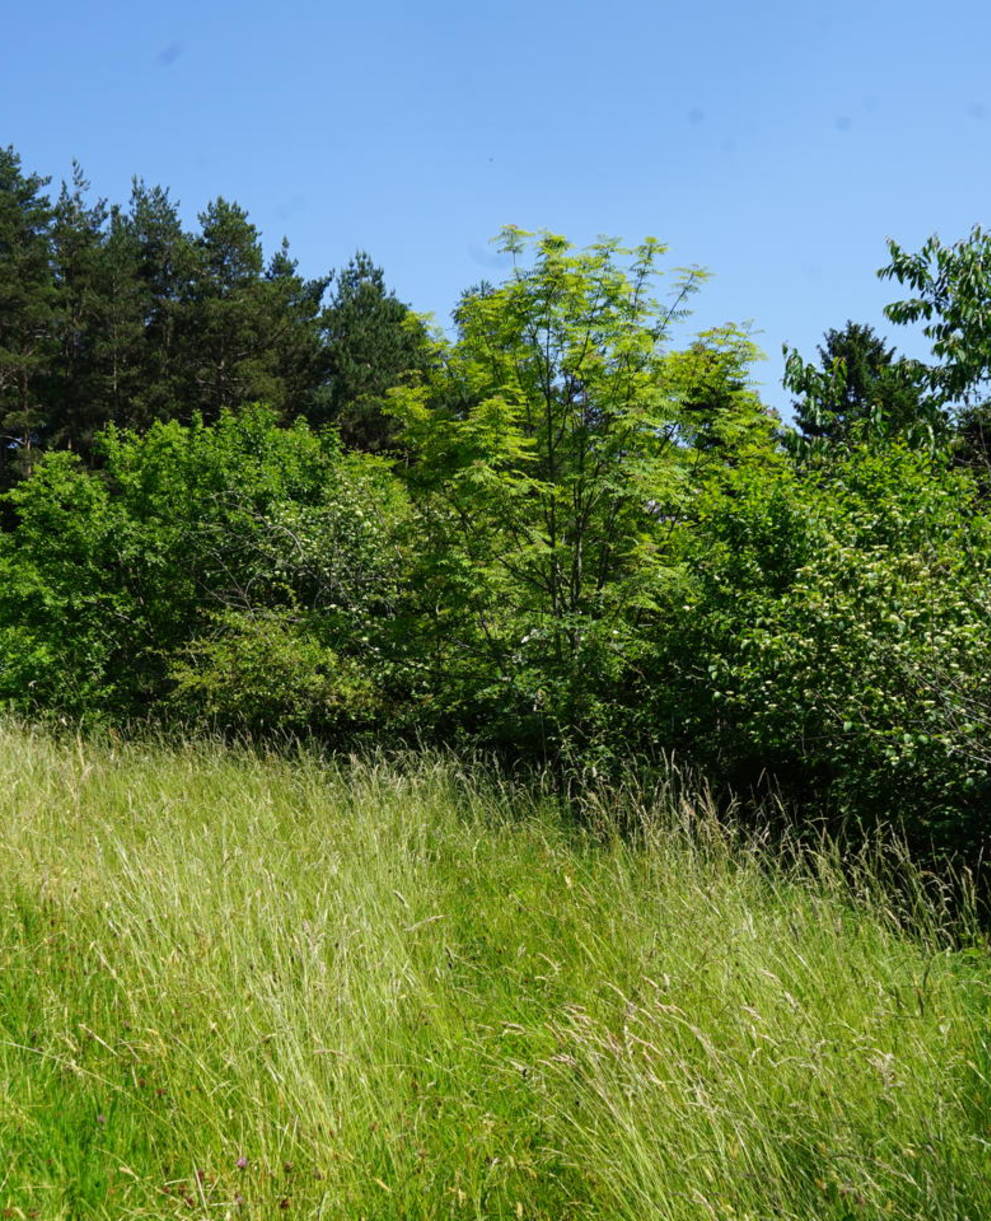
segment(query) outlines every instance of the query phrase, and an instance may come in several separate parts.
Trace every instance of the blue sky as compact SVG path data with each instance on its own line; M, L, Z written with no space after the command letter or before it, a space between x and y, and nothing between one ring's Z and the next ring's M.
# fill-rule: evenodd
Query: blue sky
M77 157L100 194L123 202L132 174L169 187L188 221L219 193L244 205L272 250L286 233L305 273L315 275L342 264L359 248L369 250L401 297L445 323L462 287L501 274L488 240L504 223L560 231L580 245L603 233L634 242L649 233L669 244L671 264L704 264L714 277L695 301L695 327L751 320L770 359L757 371L768 401L783 407L780 348L787 341L811 356L823 330L851 319L876 324L911 354L925 354L917 338L885 324L880 309L898 290L875 279L889 235L911 249L936 230L947 242L990 220L991 138L991 5L970 0L933 4L876 0L809 5L765 0L677 3L624 0L594 4L512 0L492 6L439 0L369 0L363 5L294 0L281 3L174 0L168 5L52 1L45 6L7 3L0 60L0 142L15 145L27 168L62 178Z

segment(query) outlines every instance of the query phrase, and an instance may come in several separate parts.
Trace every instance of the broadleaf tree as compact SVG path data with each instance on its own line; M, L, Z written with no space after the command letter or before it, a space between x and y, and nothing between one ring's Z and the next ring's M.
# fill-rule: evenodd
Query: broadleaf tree
M663 341L705 274L695 267L676 272L672 301L661 303L652 292L664 246L652 238L631 250L605 239L580 252L559 236L507 228L500 247L515 258L515 270L504 284L464 295L456 313L457 337L438 340L432 364L416 385L397 388L391 395L411 457L406 471L418 508L423 536L419 589L426 631L434 638L431 697L485 728L486 735L554 752L573 745L587 750L615 724L614 699L635 679L645 640L642 625L656 610L663 588L682 579L672 540L688 503L699 451L686 441L685 371L673 369Z
M886 317L899 324L922 323L923 334L930 340L934 356L941 362L928 370L932 387L948 402L969 402L986 396L991 375L991 303L988 296L991 283L991 233L976 225L967 238L945 246L936 235L931 236L916 253L909 253L892 240L888 242L890 263L878 271L880 278L893 279L912 290L915 295L885 307Z

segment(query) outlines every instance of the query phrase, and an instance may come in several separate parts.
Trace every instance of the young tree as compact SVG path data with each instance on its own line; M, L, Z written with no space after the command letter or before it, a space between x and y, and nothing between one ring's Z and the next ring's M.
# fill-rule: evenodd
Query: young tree
M704 471L709 471L718 477L744 460L754 450L766 457L778 420L766 408L751 384L749 367L763 356L746 330L727 325L702 332L686 349L666 354L664 382L676 406L679 420L678 433L680 445L692 454L692 471L696 484Z
M576 254L563 238L505 229L501 246L518 261L508 282L464 297L457 312L458 339L438 343L434 363L415 386L396 389L392 399L412 456L406 473L417 500L425 540L418 588L435 648L433 686L439 697L518 746L557 748L601 739L646 647L643 627L667 587L682 577L671 541L688 507L699 453L686 435L693 430L685 369L674 370L662 346L671 323L704 276L697 268L678 273L673 303L664 307L650 295L663 245L650 238L632 251L606 240Z

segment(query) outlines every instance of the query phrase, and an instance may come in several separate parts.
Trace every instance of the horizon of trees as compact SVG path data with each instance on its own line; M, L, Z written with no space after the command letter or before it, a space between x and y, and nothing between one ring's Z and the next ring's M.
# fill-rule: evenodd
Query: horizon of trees
M511 760L549 761L564 774L620 774L635 758L644 770L673 753L739 794L772 788L818 815L846 823L894 821L922 848L979 860L987 848L991 786L991 477L985 434L991 361L991 238L979 229L950 247L933 238L915 255L891 243L884 274L911 294L886 310L893 322L923 321L933 362L907 361L863 323L827 330L814 362L788 352L784 383L794 397L795 426L784 425L753 389L754 342L731 324L674 345L671 334L706 277L700 269L664 274L665 246L651 238L630 249L607 239L578 252L562 236L503 230L515 267L504 282L470 287L455 308L452 336L438 335L392 293L367 253L318 281L301 278L286 244L266 261L257 231L239 205L217 198L187 233L166 190L136 182L127 207L92 201L80 170L53 201L11 148L0 154L0 455L5 528L0 535L0 699L23 713L119 724L150 720L261 734L311 733L330 743L429 741L489 749Z
M301 417L315 426L334 423L350 443L373 450L385 444L389 426L379 408L385 390L423 362L428 343L426 327L386 286L382 270L361 250L343 269L309 281L300 275L287 240L266 260L259 233L241 206L218 196L199 213L197 232L186 231L168 189L135 180L126 206L91 197L90 186L78 164L53 198L46 192L51 180L24 171L13 147L0 151L0 480L8 486L32 467L38 450L66 448L93 459L95 434L109 425L142 430L158 420L216 420L223 409L264 400L284 423Z

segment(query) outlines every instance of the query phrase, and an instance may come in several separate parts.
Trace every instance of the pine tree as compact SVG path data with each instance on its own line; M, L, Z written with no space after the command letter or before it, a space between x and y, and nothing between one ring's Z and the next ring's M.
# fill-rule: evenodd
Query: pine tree
M323 398L316 415L316 423L327 419L337 424L346 446L374 452L393 447L398 426L383 410L387 390L399 384L413 371L426 369L429 357L426 329L413 312L385 287L384 272L363 252L359 252L335 278L335 289L323 320L327 365L327 381Z
M141 428L156 420L188 416L195 405L187 403L184 394L179 322L184 299L193 276L194 258L192 239L183 231L176 203L170 199L168 190L160 187L147 188L141 180L134 181L129 211L122 220L117 251L120 316L119 341L120 372L123 378L118 407L128 425Z
M265 267L259 233L240 206L218 197L200 216L201 231L194 244L194 273L182 310L182 329L185 401L210 421L224 408L236 408L253 401L264 401L284 418L300 414L308 407L322 377L319 320L321 301L328 280L305 281L298 275L285 243Z
M268 331L273 367L281 389L281 401L273 404L286 419L312 415L316 410L325 373L326 356L321 333L322 301L330 281L330 276L309 280L299 277L297 270L298 264L289 254L288 240L284 238L281 247L271 258L266 269L263 287L271 320Z
M50 200L44 192L49 180L36 175L23 173L19 155L10 147L0 150L0 483L7 483L19 472L30 468L34 451L50 424L45 393L57 355L56 322L56 287L51 267L50 242L53 214Z
M112 313L112 304L107 274L106 229L109 213L105 199L89 204L85 198L90 187L78 164L74 164L71 189L64 181L55 207L51 235L52 256L57 295L58 356L50 388L50 418L45 441L87 453L96 430L112 418L108 392L106 364Z

